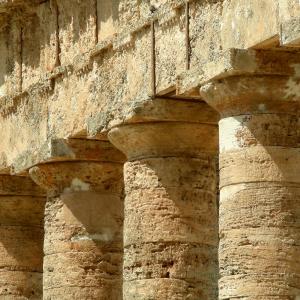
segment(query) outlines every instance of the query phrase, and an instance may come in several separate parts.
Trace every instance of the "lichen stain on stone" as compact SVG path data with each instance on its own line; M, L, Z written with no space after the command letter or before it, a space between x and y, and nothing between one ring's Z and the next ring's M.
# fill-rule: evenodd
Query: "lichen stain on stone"
M294 70L295 77L300 78L300 64L292 64L291 66Z
M259 104L258 107L259 111L263 112L266 111L266 105L263 103Z
M81 180L77 178L74 178L71 183L71 186L64 189L63 193L68 193L82 191L89 191L90 189L90 184L86 183Z
M93 234L83 235L77 235L72 237L71 240L72 241L95 241L108 242L112 240L113 238L113 234L109 228L104 228L102 233Z
M285 98L295 97L299 97L300 95L300 89L299 85L300 81L300 64L292 64L291 66L294 70L294 77L290 77L288 81L287 82L286 89L286 93Z
M292 97L300 97L300 87L299 82L300 84L300 78L295 77L291 77L287 82L285 92L285 98L288 99Z

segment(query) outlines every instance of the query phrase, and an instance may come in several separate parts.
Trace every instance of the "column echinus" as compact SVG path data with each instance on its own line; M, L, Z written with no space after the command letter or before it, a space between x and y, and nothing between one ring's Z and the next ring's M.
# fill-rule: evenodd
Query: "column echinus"
M6 174L1 174L0 177L0 299L16 300L27 299L42 299L42 275L43 253L43 218L45 202L44 191L37 186L30 178L23 176L18 176Z
M38 165L30 169L30 173L35 182L47 190L48 194L45 211L44 266L43 293L43 299L49 300L64 299L89 299L120 300L122 296L122 287L123 227L123 169L124 155L116 149L107 141L99 141L79 139L68 140L68 144L63 147L70 147L68 152L75 153L74 158L66 161L62 160L53 161Z
M225 62L226 70L201 88L201 93L204 99L221 114L220 128L220 195L219 228L220 241L219 250L220 278L219 285L220 299L300 299L300 137L299 117L300 95L300 54L280 51L231 50Z
M215 161L217 142L217 117L215 111L205 103L174 100L156 99L145 104L128 123L113 127L108 135L111 142L127 155L128 159L124 166L125 199L124 226L123 300L176 299L217 299L217 238L216 179Z

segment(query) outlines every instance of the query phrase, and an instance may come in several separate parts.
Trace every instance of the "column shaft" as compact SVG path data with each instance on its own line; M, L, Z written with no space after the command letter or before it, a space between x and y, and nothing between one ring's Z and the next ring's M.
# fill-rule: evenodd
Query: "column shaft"
M123 294L124 300L177 299L217 299L217 225L216 194L216 175L215 168L216 126L211 124L204 124L193 122L168 122L129 124L113 129L109 134L110 140L129 157L124 169L125 189L124 252L124 262L123 275L124 281ZM173 106L180 105L174 101Z
M0 175L0 298L9 300L28 299L42 299L42 275L43 253L43 219L45 200L43 193L29 178L17 176L4 175Z
M225 79L202 88L202 93L206 100L220 111L223 117L219 124L220 132L220 218L219 222L220 234L219 256L220 272L219 291L220 299L286 299L298 299L300 295L300 262L299 258L300 244L300 162L298 105L295 97L285 97L285 84L289 78L281 77L241 77Z
M123 201L122 197L123 183L123 174L122 170L123 164L115 162L87 161L72 161L70 162L56 162L39 165L30 171L33 178L48 190L48 198L45 211L44 272L44 299L48 300L53 299L91 299L118 300L122 298L122 274L123 240L122 232L123 222Z
M125 237L124 254L124 287L125 299L185 299L188 295L189 299L216 299L216 293L216 218L215 195L215 168L214 159L210 157L196 158L175 157L173 158L150 158L126 163L124 172L126 189L125 208L125 224L124 233ZM142 298L143 294L148 295Z
M276 296L280 299L291 299L290 297L300 291L300 262L298 255L300 248L300 178L300 150L297 146L297 117L284 114L264 114L262 115L240 116L233 119L227 118L220 122L221 132L228 129L234 131L237 136L234 142L242 143L238 147L225 145L220 157L221 195L220 218L220 250L219 254L221 269L220 292L226 300L228 296L251 297L251 299L272 299ZM222 265L227 267L222 269Z

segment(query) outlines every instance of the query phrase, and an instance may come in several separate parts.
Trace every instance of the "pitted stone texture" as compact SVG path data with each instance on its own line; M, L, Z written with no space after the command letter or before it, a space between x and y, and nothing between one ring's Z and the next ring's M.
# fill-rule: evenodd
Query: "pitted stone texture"
M2 110L4 115L1 121L1 131L8 132L13 131L15 135L3 135L1 152L5 153L8 165L12 164L19 155L25 153L33 157L47 138L59 138L76 135L92 128L92 135L107 129L111 121L127 119L128 113L139 100L149 100L151 72L151 36L149 23L151 15L158 18L156 29L157 91L160 96L169 92L175 93L177 76L181 74L186 62L185 39L185 16L184 1L145 1L123 0L114 1L102 0L77 1L75 7L72 0L45 1L33 11L38 15L34 23L25 19L19 25L18 20L25 14L14 11L15 18L11 18L10 26L1 31L0 68L3 75L0 79L0 94L7 97L3 102ZM246 3L240 0L211 1L190 1L190 38L192 77L197 89L201 82L209 80L211 74L223 66L219 59L220 50L252 47L270 37L278 42L281 29L280 23L297 17L299 10L299 0L250 0ZM153 2L157 8L153 15L150 8ZM16 95L19 91L22 84L24 93ZM24 1L2 1L14 4ZM186 90L186 96L191 97L191 90ZM59 9L54 9L57 1ZM164 7L163 3L169 3L168 7ZM285 62L279 66L285 68ZM198 99L200 94L193 94ZM296 18L295 24L300 24ZM112 36L117 32L117 37Z
M259 145L268 146L277 146L286 147L296 145L300 128L300 120L297 115L275 114L269 114L265 113L263 118L259 115L243 115L225 118L220 121L220 152L224 152L228 150L240 150L240 148L251 147Z
M250 78L229 78L203 88L203 95L210 104L219 110L224 117L220 122L220 196L219 229L220 238L219 253L220 274L219 289L219 299L297 299L300 294L299 228L300 222L300 152L299 143L300 131L298 110L299 110L299 95L296 88L293 93L286 97L286 85L291 79L284 77L276 77L266 78L253 76L253 84L250 88Z
M176 299L217 299L217 224L215 151L217 144L217 129L214 124L201 123L200 119L204 120L201 113L197 117L191 113L194 105L185 104L186 114L182 115L172 112L162 121L150 122L146 117L144 123L128 124L112 129L109 134L110 141L125 153L129 160L124 167L125 192L124 247L123 286L123 294L124 300ZM191 122L187 120L189 116L195 116ZM208 138L207 132L211 133Z
M42 297L42 275L43 253L43 219L45 199L41 196L41 191L37 193L38 189L29 178L5 175L0 175L0 182L3 178L3 188L1 188L0 203L0 298L10 300L21 300L25 299L40 300ZM30 187L32 187L32 194L40 194L39 196L30 196Z
M103 136L101 140L90 140L77 138L63 139L51 139L46 141L33 158L26 153L15 160L13 167L13 171L17 174L24 171L24 169L32 168L32 166L52 162L74 161L107 162L123 163L125 160L125 155L112 146Z
M122 293L122 281L123 235L122 228L123 224L122 173L122 164L101 162L57 162L37 166L31 172L36 181L49 190L49 195L55 191L48 199L45 211L44 270L44 299L48 300L61 299L91 299L120 300Z

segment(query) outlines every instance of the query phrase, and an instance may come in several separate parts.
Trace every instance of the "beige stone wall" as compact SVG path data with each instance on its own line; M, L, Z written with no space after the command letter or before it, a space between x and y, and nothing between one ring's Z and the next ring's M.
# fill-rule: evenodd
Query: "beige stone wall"
M158 94L174 93L191 87L195 81L205 81L213 68L211 64L218 60L223 51L232 48L277 48L280 43L281 25L298 16L299 5L298 1L273 1L269 0L233 1L189 1L189 35L191 71L186 72L186 14L184 1L96 1L52 0L41 3L37 3L22 1L1 3L3 25L1 32L1 73L0 92L5 104L1 109L1 125L4 131L20 132L18 136L23 142L17 142L12 138L4 135L0 151L6 159L2 164L10 165L28 152L38 151L47 140L85 134L88 130L93 135L106 129L110 122L130 118L138 103L147 101L152 93L151 75L153 68L151 57L152 34L150 28L151 16L155 19L155 51L156 89ZM289 27L284 31L284 35L296 40L294 26L289 34ZM193 97L200 98L196 91Z

